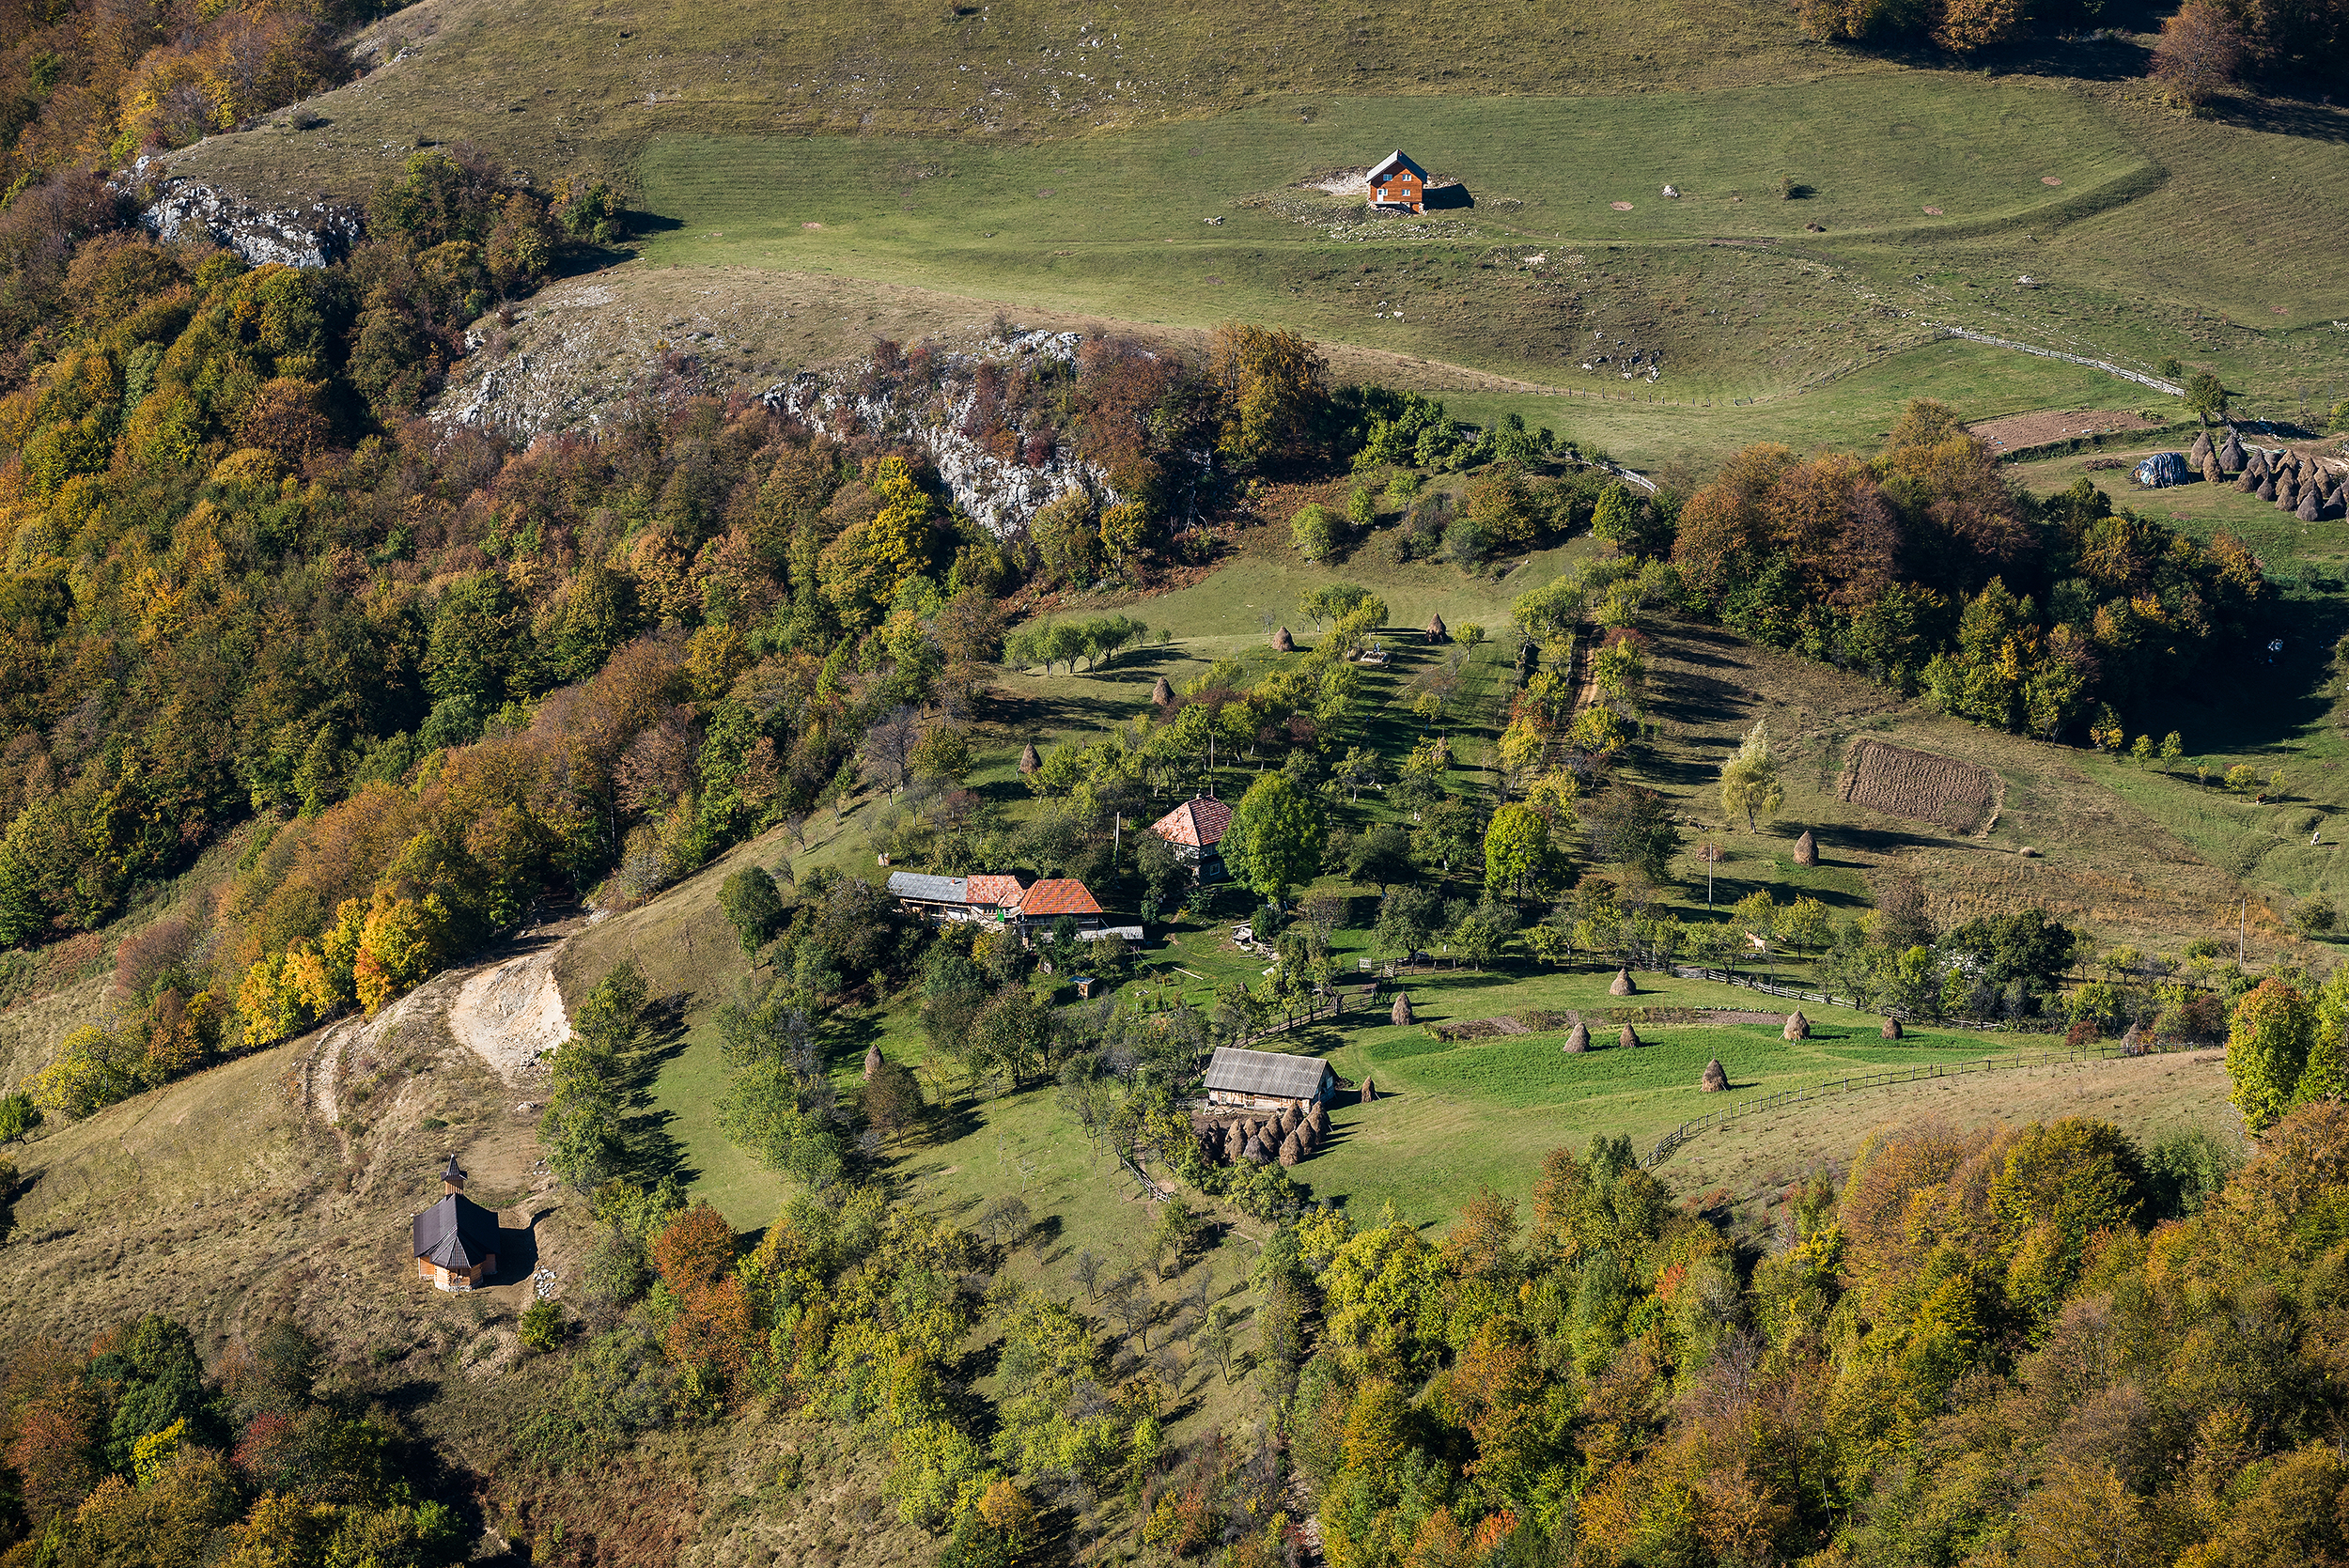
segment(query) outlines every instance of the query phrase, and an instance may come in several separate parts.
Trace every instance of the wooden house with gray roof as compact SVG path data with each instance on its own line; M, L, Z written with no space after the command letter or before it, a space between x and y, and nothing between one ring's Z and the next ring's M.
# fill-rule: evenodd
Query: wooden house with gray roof
M1331 1100L1337 1086L1336 1074L1327 1062L1317 1058L1223 1047L1214 1051L1203 1084L1210 1106L1278 1110L1292 1106L1303 1111Z

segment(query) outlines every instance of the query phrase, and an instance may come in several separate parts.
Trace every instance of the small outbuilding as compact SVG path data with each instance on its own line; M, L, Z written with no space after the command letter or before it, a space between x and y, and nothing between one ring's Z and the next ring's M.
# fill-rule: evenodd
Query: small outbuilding
M413 1219L412 1231L417 1274L445 1291L468 1291L493 1279L497 1268L498 1222L496 1215L464 1196L466 1174L452 1154L443 1172L443 1193L439 1202Z
M1272 1110L1296 1110L1300 1115L1330 1099L1337 1088L1336 1073L1326 1061L1315 1058L1224 1047L1214 1051L1203 1083L1209 1105Z
M1369 171L1367 184L1371 203L1378 206L1401 208L1415 213L1424 212L1428 177L1423 170L1401 149L1392 152Z

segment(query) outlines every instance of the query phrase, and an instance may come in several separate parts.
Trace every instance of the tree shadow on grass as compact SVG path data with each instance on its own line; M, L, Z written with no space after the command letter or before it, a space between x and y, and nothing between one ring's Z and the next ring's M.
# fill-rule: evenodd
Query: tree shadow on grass
M685 995L680 993L657 999L648 1004L642 1018L645 1045L628 1060L620 1087L629 1111L621 1116L619 1131L623 1153L614 1174L649 1186L669 1174L688 1186L700 1179L703 1172L685 1163L685 1145L668 1130L676 1114L654 1105L650 1094L662 1067L683 1053L689 1042L684 1024Z

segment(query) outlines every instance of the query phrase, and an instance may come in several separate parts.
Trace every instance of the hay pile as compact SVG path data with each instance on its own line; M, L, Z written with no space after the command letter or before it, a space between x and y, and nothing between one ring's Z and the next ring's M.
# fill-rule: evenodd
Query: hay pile
M2218 464L2222 472L2230 475L2241 474L2247 458L2236 431L2230 427L2217 453Z
M1897 1017L1886 1017L1879 1033L1884 1040L1900 1041L1904 1036L1903 1025Z
M1610 985L1610 995L1617 997L1624 997L1635 994L1637 989L1636 986L1629 976L1627 967L1619 969L1618 974Z
M1719 1093L1727 1090L1728 1084L1725 1069L1716 1057L1708 1063L1702 1075L1699 1087L1703 1093Z
M1410 1025L1414 1020L1414 1014L1407 995L1399 993L1391 1013L1392 1023L1398 1026Z
M1365 1104L1372 1103L1377 1097L1374 1080L1366 1077L1362 1082L1360 1092L1360 1101Z
M1623 1048L1638 1048L1641 1043L1633 1027L1627 1023L1622 1026L1617 1045Z
M883 1060L877 1044L869 1047L863 1064L863 1077L864 1080L870 1081L879 1070Z
M2189 460L2196 469L2201 470L2215 458L2216 452L2208 432L2204 431L2199 432L2189 450Z
M1586 1052L1590 1049L1590 1033L1586 1025L1578 1019L1568 1034L1563 1048L1563 1053L1576 1054Z
M1812 831L1806 829L1797 841L1794 851L1794 859L1797 864L1808 867L1818 865L1818 856L1814 835Z
M1277 630L1271 642L1275 652L1289 653L1297 651L1290 630L1284 626Z
M1150 699L1154 705L1161 708L1169 707L1174 703L1174 693L1170 684L1162 674L1155 681Z
M1798 1008L1788 1016L1782 1032L1782 1038L1789 1042L1807 1039L1811 1032L1811 1023Z
M1021 775L1033 775L1040 767L1040 757L1034 743L1030 741L1024 746L1019 757L1018 767Z
M1445 641L1448 635L1448 630L1442 618L1439 614L1432 614L1425 629L1426 641L1431 644L1439 644Z

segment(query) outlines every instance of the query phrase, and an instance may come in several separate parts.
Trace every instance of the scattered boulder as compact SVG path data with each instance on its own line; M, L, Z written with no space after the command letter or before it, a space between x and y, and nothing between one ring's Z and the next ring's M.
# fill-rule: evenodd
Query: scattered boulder
M1811 1032L1811 1023L1798 1008L1788 1016L1782 1032L1782 1038L1790 1042L1807 1039Z
M1290 629L1283 626L1277 630L1272 640L1272 646L1276 652L1288 653L1297 651Z
M1019 771L1024 776L1030 776L1035 773L1041 766L1041 759L1032 739L1024 746L1019 757L1018 765Z
M1808 867L1818 865L1818 856L1814 835L1812 831L1806 829L1797 841L1794 850L1794 859L1797 864Z
M1398 1026L1409 1025L1415 1021L1413 1012L1407 994L1398 993L1391 1014L1392 1022Z
M1641 1043L1633 1027L1627 1023L1621 1027L1618 1041L1619 1048L1638 1048Z
M1729 1086L1725 1069L1716 1057L1710 1061L1703 1072L1699 1086L1702 1092L1718 1093L1726 1091Z
M1568 1034L1563 1048L1563 1053L1583 1053L1590 1049L1590 1033L1586 1025L1578 1019Z
M1880 1034L1883 1039L1890 1041L1898 1041L1904 1038L1904 1032L1901 1021L1896 1017L1886 1017L1880 1031Z
M881 1067L883 1060L877 1044L870 1046L863 1060L863 1077L866 1081L872 1079Z
M1610 996L1622 997L1633 995L1638 989L1631 979L1626 967L1619 969L1618 974L1610 984Z

